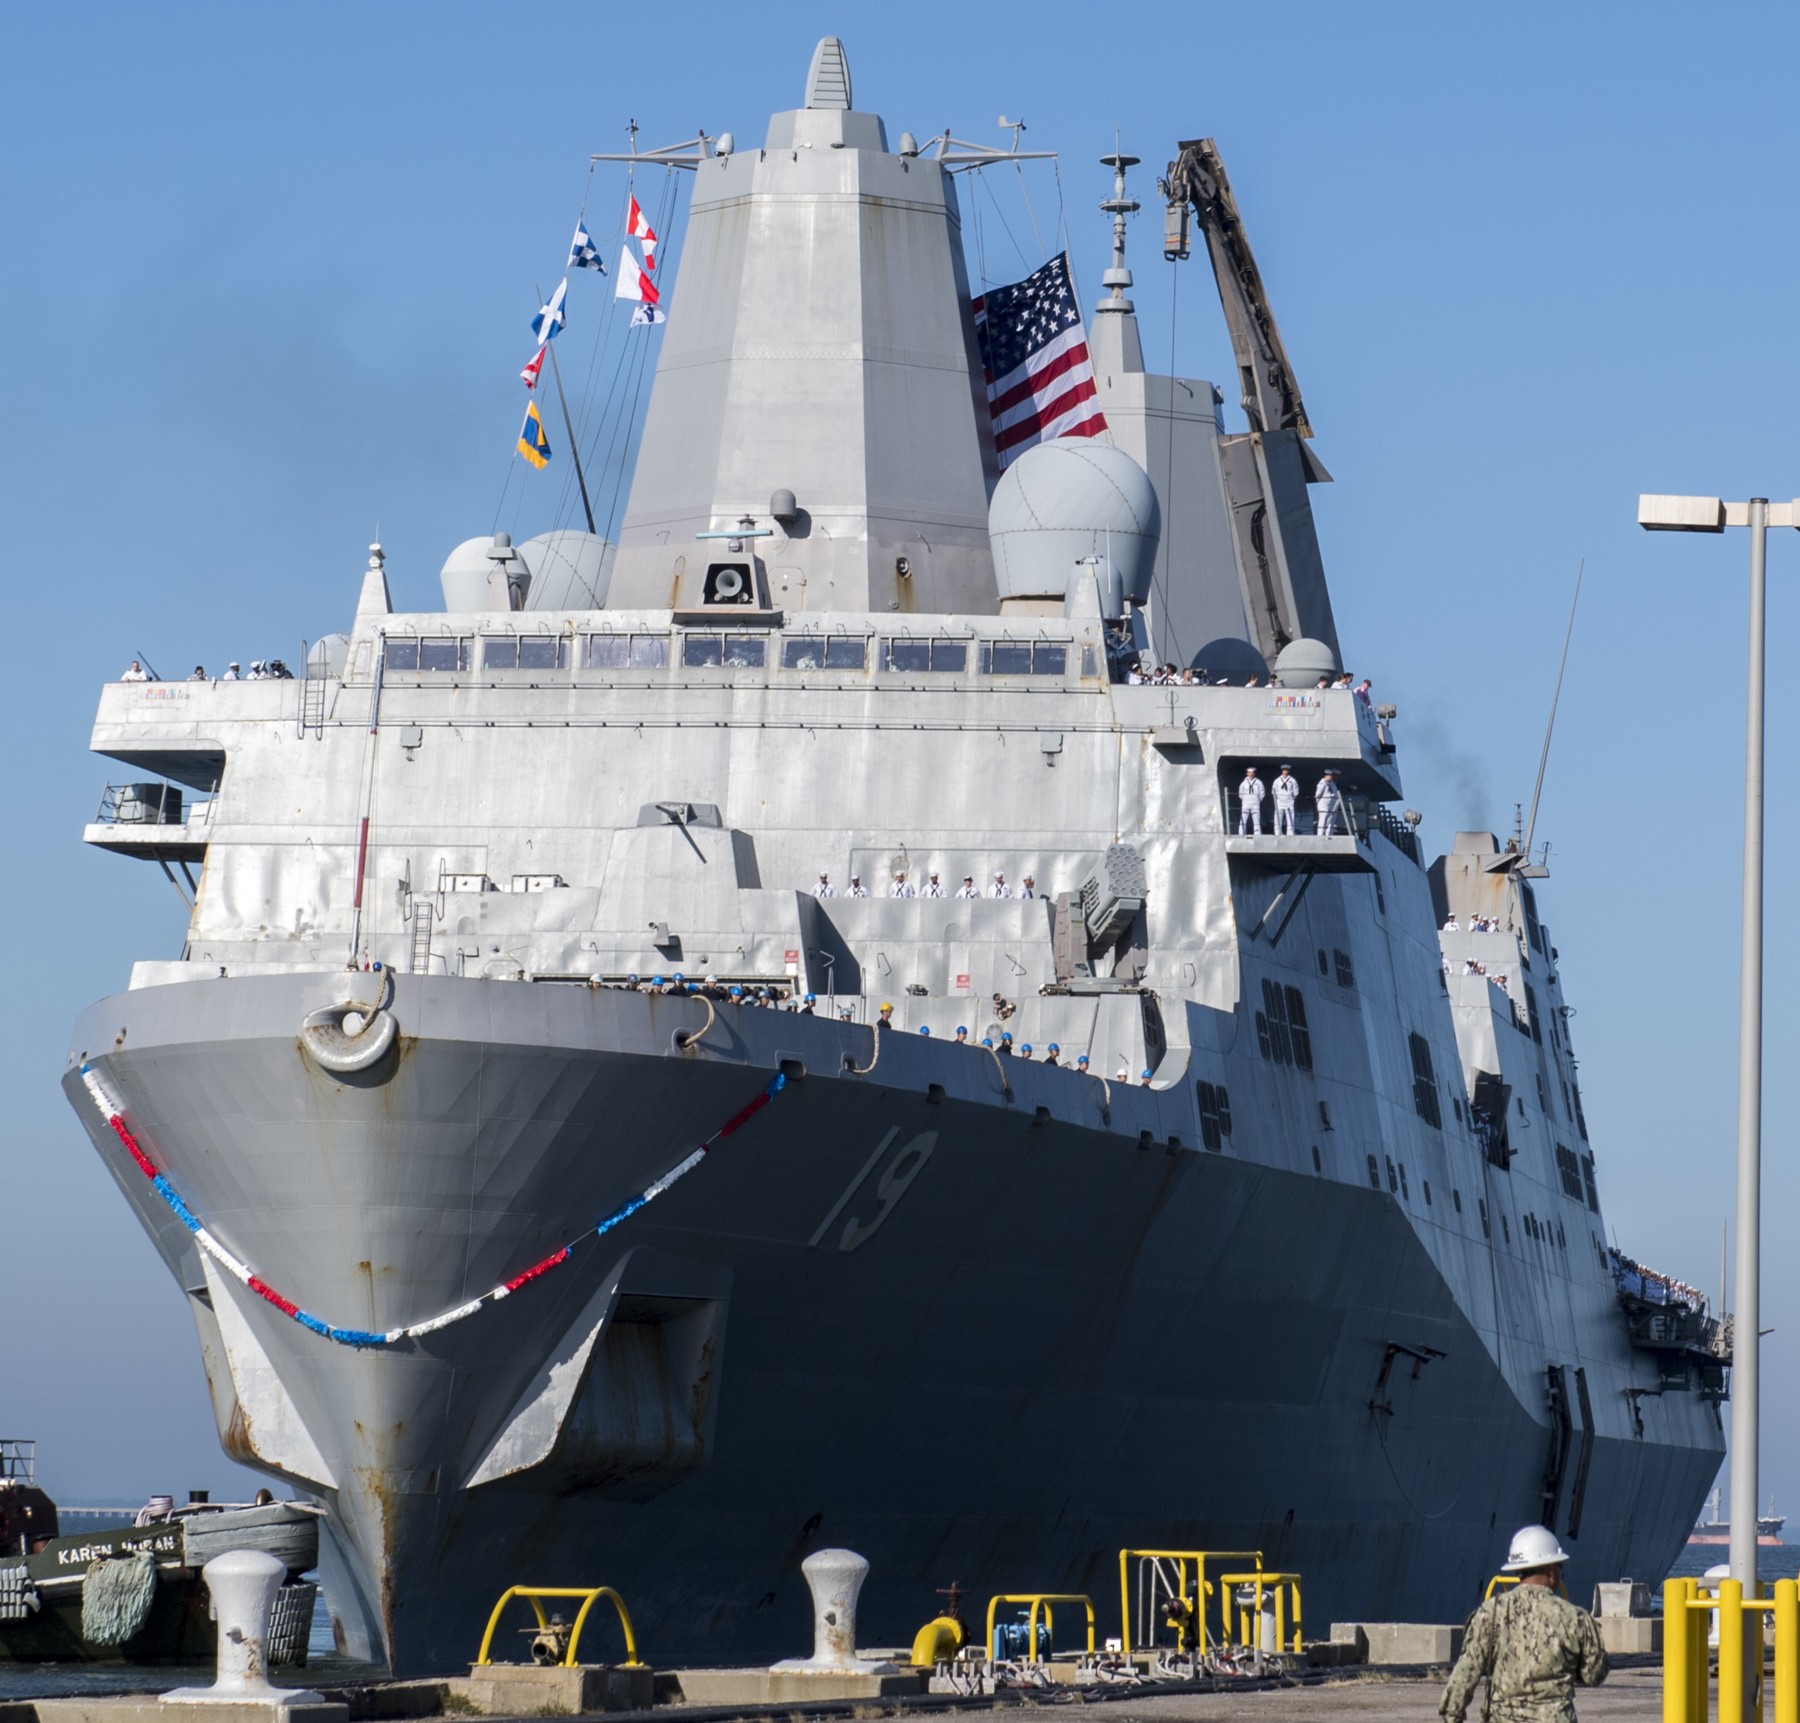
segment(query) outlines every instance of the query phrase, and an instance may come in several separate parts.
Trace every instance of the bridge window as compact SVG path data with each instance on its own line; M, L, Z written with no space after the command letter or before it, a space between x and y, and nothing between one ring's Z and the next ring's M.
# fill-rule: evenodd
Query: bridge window
M1589 1154L1581 1157L1581 1168L1586 1200L1590 1209L1597 1214L1599 1210L1594 1156Z
M999 675L1027 675L1031 673L1032 648L1029 642L994 641L983 643L980 652L980 667L983 672Z
M798 636L783 640L781 662L783 668L803 670L864 670L867 666L867 639L861 636Z
M587 668L624 669L649 669L666 667L668 663L668 636L660 634L603 634L586 638L584 660Z
M485 670L544 670L565 668L569 661L567 637L561 635L490 636L482 638L482 665Z
M1554 1151L1555 1159L1562 1188L1565 1194L1578 1202L1584 1201L1584 1188L1581 1165L1577 1155L1560 1143L1556 1143Z
M881 643L880 665L884 670L904 672L961 673L967 671L968 643L964 640L905 638L885 638Z
M1356 984L1352 960L1349 954L1341 950L1334 949L1333 953L1337 985L1347 989L1354 989Z
M983 672L998 675L1063 675L1067 673L1068 647L1066 642L1033 642L999 640L981 643L978 666Z
M1369 1179L1372 1188L1379 1191L1381 1187L1380 1171L1377 1158L1374 1154L1370 1152L1367 1156L1367 1167Z

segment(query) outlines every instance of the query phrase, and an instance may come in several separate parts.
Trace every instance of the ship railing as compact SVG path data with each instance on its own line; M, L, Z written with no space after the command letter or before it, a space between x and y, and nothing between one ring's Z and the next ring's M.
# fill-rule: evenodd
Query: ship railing
M1772 1598L1761 1596L1761 1582L1747 1598L1742 1580L1720 1579L1716 1593L1707 1593L1695 1577L1667 1579L1663 1595L1663 1723L1705 1723L1709 1713L1709 1624L1717 1614L1717 1717L1722 1720L1764 1716L1764 1616L1773 1616L1773 1667L1769 1674L1775 1723L1800 1723L1800 1582L1785 1578L1774 1583Z
M35 1439L0 1439L0 1478L17 1480L28 1485L35 1484Z
M1047 1653L1054 1640L1053 1609L1055 1605L1082 1604L1086 1619L1086 1654L1091 1659L1096 1653L1096 1612L1091 1598L1084 1594L997 1594L990 1599L986 1617L986 1644L989 1657L997 1662L1009 1659L997 1636L997 1612L1002 1604L1028 1606L1024 1657L1015 1661L1034 1662L1049 1661L1047 1656L1039 1657L1040 1648ZM1042 1639L1039 1626L1040 1610L1043 1618Z
M214 796L189 801L180 786L153 782L106 784L95 823L103 825L191 826L208 823Z
M1372 829L1407 856L1416 865L1422 865L1421 851L1416 833L1399 817L1395 815L1384 805L1374 803Z
M495 1632L506 1608L515 1598L526 1598L534 1609L539 1633L549 1632L551 1624L544 1611L541 1600L548 1598L580 1598L584 1601L568 1631L567 1645L560 1663L567 1668L575 1666L582 1632L594 1604L603 1598L613 1605L622 1630L626 1652L625 1667L642 1667L632 1622L623 1598L611 1588L513 1586L504 1591L490 1614L476 1661L477 1666L488 1665Z
M1177 1655L1206 1650L1212 1640L1207 1621L1207 1601L1216 1590L1223 1590L1221 1609L1226 1644L1230 1641L1230 1594L1220 1578L1224 1565L1251 1563L1249 1584L1263 1571L1263 1553L1256 1550L1215 1550L1121 1549L1119 1559L1122 1653L1129 1658L1134 1647L1133 1622L1137 1623L1136 1649L1155 1651L1159 1625L1174 1627ZM1208 1578L1208 1564L1214 1564L1213 1578ZM1134 1576L1137 1608L1134 1615Z

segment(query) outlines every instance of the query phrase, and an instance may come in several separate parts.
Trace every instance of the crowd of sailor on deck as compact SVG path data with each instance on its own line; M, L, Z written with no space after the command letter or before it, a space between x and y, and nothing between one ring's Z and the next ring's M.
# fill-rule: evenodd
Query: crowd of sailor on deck
M1696 1313L1702 1313L1706 1304L1705 1295L1697 1288L1676 1278L1658 1273L1639 1263L1615 1248L1609 1248L1609 1257L1615 1282L1620 1292L1652 1304L1683 1306Z

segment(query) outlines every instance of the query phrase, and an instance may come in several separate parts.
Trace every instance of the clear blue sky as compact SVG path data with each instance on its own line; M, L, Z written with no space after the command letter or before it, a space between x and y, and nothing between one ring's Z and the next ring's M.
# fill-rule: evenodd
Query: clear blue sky
M1229 355L1205 262L1184 265L1174 323L1151 178L1180 137L1219 138L1335 485L1314 497L1348 659L1398 705L1409 794L1435 847L1465 823L1504 828L1530 788L1576 563L1588 580L1538 832L1555 846L1542 904L1561 949L1609 1225L1624 1249L1711 1287L1733 1149L1745 538L1645 537L1632 522L1639 489L1792 496L1800 487L1796 442L1800 11L1790 5L1072 5L1028 8L476 5L5 7L0 22L9 98L0 110L0 489L11 546L17 838L5 863L19 942L0 1046L9 1245L0 1255L0 1431L39 1437L46 1480L66 1500L226 1484L184 1306L104 1175L55 1087L76 1011L123 984L133 957L177 952L183 916L157 870L80 845L110 768L84 751L98 685L141 649L165 672L279 653L348 622L365 547L378 521L401 604L437 604L436 568L455 541L492 528L517 424L534 282L555 278L594 151L621 147L632 116L650 145L726 129L757 142L770 110L797 104L814 39L844 35L859 99L900 129L1000 142L996 115L1027 120L1026 146L1062 151L1061 173L993 174L981 195L988 274L1013 279L1062 208L1090 301L1105 257L1103 154L1115 128L1145 162L1132 249L1147 350L1191 375L1227 376ZM1770 1065L1765 1489L1800 1510L1793 1112L1782 1085L1795 1053L1793 866L1800 534L1772 544ZM557 486L514 482L507 509L525 534L553 524ZM624 182L605 173L592 206L610 230Z

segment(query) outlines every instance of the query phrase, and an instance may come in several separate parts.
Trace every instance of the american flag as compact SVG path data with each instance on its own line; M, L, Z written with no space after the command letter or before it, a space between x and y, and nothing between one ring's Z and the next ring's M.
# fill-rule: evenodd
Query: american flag
M1065 251L1020 282L993 290L972 302L999 465L1003 468L1033 444L1059 437L1098 435L1108 428L1099 407L1090 355Z

